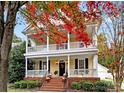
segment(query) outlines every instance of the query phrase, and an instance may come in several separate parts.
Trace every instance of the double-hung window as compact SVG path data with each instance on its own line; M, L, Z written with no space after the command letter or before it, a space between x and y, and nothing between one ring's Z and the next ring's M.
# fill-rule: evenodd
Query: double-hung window
M88 58L77 58L79 59L75 59L75 70L77 74L81 74L85 73L85 75L88 70Z
M47 70L47 62L45 61L40 61L40 65L38 66L40 66L40 70Z

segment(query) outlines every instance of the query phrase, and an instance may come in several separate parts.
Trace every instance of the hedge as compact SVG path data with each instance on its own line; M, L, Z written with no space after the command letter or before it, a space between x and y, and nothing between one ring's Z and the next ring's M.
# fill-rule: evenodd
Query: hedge
M24 89L25 88L32 88L39 87L43 84L41 82L34 80L21 80L23 81L15 82L14 84L15 88L20 88Z

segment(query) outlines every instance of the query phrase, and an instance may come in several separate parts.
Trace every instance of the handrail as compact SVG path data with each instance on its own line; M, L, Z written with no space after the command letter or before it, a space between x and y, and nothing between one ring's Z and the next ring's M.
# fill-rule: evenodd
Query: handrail
M48 45L49 49L49 51L54 50L68 49L68 43L64 43L60 44L52 44ZM46 51L47 49L47 45L38 45L40 46L36 46L28 47L28 52L42 51ZM82 42L70 42L70 49L81 48L88 48L82 44L85 44ZM88 46L89 48L92 47L96 47L95 43L95 39L92 44Z
M72 69L70 70L71 74L70 72L71 75L77 75L88 76L92 75L90 76L96 76L97 70L95 69Z
M45 71L47 72L43 75L42 82L42 87L45 83L45 82L48 71Z

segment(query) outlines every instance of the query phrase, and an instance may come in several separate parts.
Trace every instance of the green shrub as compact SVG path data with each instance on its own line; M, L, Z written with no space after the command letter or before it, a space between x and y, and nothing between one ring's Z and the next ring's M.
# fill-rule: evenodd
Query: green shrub
M77 90L81 89L81 84L77 82L72 82L71 86L73 89L77 89Z
M92 90L94 86L92 82L88 81L86 81L81 84L83 85L81 85L84 90L91 91Z
M39 81L34 81L36 82L36 86L39 87L43 84Z
M55 72L54 70L54 74L57 75L58 73L57 69Z
M95 89L100 92L104 92L107 91L107 87L108 87L106 83L107 82L101 81L99 81L95 83Z
M14 84L15 88L20 88L20 82L15 82Z
M113 89L114 87L114 83L111 81L107 81L107 84L108 88Z
M21 81L20 84L20 88L27 88L27 81Z
M28 87L26 88L31 88L38 87L38 82L36 81L29 81L28 83Z
M83 80L78 83L81 84L81 88L82 86L85 81Z
M109 81L103 80L101 81L106 83L108 88L113 89L114 87L114 83L111 81Z
M27 88L34 88L35 86L35 84L31 82L28 82Z
M38 81L32 80L21 80L23 81L15 82L15 88L31 88L40 87L41 85L42 84Z

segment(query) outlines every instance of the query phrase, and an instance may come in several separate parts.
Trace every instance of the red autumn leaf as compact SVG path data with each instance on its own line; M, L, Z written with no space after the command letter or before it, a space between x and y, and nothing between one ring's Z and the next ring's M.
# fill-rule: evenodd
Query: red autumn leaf
M72 29L74 29L72 27L66 24L64 26L65 29L71 33L72 33Z
M54 11L55 13L55 9L53 3L49 3L49 6L53 13Z

